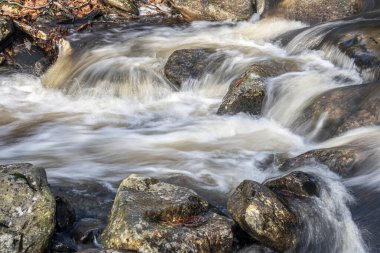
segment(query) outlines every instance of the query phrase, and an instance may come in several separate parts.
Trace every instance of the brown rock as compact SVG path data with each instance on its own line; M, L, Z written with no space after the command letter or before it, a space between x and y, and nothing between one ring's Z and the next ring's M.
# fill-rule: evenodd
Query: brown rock
M278 197L278 196L265 186L250 180L244 180L237 188L229 199L228 202L228 209L234 219L240 226L244 230L255 240L256 240L265 246L280 252L283 252L294 247L296 241L295 230L297 223L297 218Z
M169 0L173 7L179 11L183 15L187 21L202 20L214 21L218 21L230 19L235 20L247 20L252 16L254 12L254 8L253 4L251 0L210 0L206 1L202 0Z
M116 196L107 227L101 237L103 243L106 247L121 250L134 250L140 252L227 252L231 250L233 240L232 227L232 221L211 211L208 203L191 190L161 182L155 179L132 175L122 182Z

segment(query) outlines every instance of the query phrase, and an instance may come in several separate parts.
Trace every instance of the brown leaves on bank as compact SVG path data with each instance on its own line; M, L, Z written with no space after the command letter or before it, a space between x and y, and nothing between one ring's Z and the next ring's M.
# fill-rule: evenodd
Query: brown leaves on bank
M21 20L32 22L36 21L37 18L43 15L51 16L55 18L81 18L87 15L91 12L96 9L103 9L104 7L99 0L75 0L71 1L65 0L14 0L10 1L6 0L0 0L0 14L11 17L12 19Z

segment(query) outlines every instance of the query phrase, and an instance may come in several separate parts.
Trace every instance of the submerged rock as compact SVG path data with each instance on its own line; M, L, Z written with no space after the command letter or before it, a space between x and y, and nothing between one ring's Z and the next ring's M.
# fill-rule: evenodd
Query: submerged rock
M379 113L380 107L380 87L379 83L372 83L370 84L365 84L342 87L327 91L317 97L311 101L310 105L305 108L293 125L297 133L305 135L312 133L318 124L319 132L310 137L314 140L324 140L341 134L346 131L360 127L376 125L380 124L380 117Z
M0 246L1 252L18 253L18 252L37 253L45 252L49 244L50 239L53 233L55 224L55 200L49 189L46 176L44 169L34 167L30 164L13 164L9 165L4 165L0 166L0 240Z
M83 243L90 243L95 241L95 240L100 234L104 227L102 221L98 219L88 218L83 218L76 223L73 230L74 239L78 242Z
M208 203L191 190L161 182L155 179L135 175L131 175L122 182L118 190L107 227L101 237L103 244L108 248L130 250L141 252L228 252L232 249L233 235L232 230L233 222L227 218L212 212Z
M203 49L186 49L178 50L172 53L167 62L165 66L164 71L166 78L172 83L178 87L183 83L189 79L199 79L203 74L216 69L222 62L221 56L216 54L216 50L212 49L205 48Z
M295 168L312 164L316 162L322 164L326 166L331 170L343 176L349 176L353 174L356 170L356 165L365 159L365 155L360 149L347 146L341 146L332 148L312 150L293 158L288 159L280 166L279 170L286 171Z
M256 0L257 12L261 14L265 17L283 17L288 19L297 20L304 22L313 24L322 22L335 20L347 17L365 11L375 8L370 2L373 0L316 0L312 1L308 0L285 0L281 1L275 0Z
M179 11L183 15L187 21L201 20L216 21L229 20L227 19L236 20L246 20L250 18L254 12L254 8L252 0L210 0L206 1L202 0L169 0L173 7Z
M235 114L240 112L249 113L255 115L260 115L263 103L266 93L264 85L265 79L283 74L287 72L295 71L299 68L294 62L287 60L282 61L278 60L273 60L271 61L265 61L254 64L247 68L243 74L231 84L227 93L223 99L223 101L217 112L218 115L229 114Z
M379 19L375 21L359 21L354 24L347 24L346 26L339 28L328 34L317 48L328 51L337 46L340 51L353 60L355 64L362 73L364 78L369 81L380 80L380 21ZM380 17L380 13L379 11L378 17Z
M283 252L292 248L295 244L296 240L295 229L297 225L297 218L288 208L275 193L265 186L250 180L244 180L237 188L229 199L228 202L228 209L234 219L240 226L244 230L253 238L265 246L280 252Z
M138 15L139 13L139 11L133 1L127 0L102 0L104 3L110 6L114 7L132 14Z
M280 41L282 45L286 45L288 50L292 53L299 53L307 49L323 50L326 54L327 58L337 65L347 68L354 64L359 72L361 73L365 82L370 82L380 80L380 11L373 12L361 15L360 18L356 17L341 20L334 22L326 23L310 27L288 32L279 36L276 40Z

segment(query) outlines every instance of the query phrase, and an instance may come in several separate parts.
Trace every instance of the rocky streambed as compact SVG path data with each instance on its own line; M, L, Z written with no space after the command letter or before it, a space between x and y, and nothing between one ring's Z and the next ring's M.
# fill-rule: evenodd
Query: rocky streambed
M0 1L0 163L0 252L42 253L47 252L253 252L379 252L379 245L380 121L380 56L379 49L380 7L376 1L293 1L247 0L225 1L171 0L167 1Z

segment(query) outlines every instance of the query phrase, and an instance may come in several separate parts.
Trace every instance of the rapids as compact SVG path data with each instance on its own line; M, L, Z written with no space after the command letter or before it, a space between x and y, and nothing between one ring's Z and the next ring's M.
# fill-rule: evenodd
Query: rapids
M299 35L285 48L271 41L284 32L305 27L302 23L276 19L259 21L254 17L250 22L232 23L217 23L195 22L188 26L157 27L146 25L119 28L104 32L77 34L68 38L74 47L74 54L68 55L62 54L57 63L41 78L25 74L4 74L0 76L0 163L27 162L46 167L50 184L58 185L68 181L99 181L115 189L119 181L131 173L140 173L164 179L175 177L186 177L195 189L217 195L226 195L245 179L252 179L260 182L281 174L275 165L268 162L274 154L300 154L311 149L344 145L358 145L368 150L370 157L367 168L353 178L343 179L318 164L312 171L323 178L328 187L319 202L320 209L304 214L307 221L303 244L297 248L297 252L343 252L347 253L376 252L376 237L380 231L366 230L372 220L356 223L349 209L355 207L355 198L350 192L352 187L376 193L380 190L380 127L356 129L336 138L320 143L311 143L312 136L299 136L293 132L292 124L311 99L325 91L337 87L363 83L363 77L352 64L337 64L327 52L307 50L307 45L298 46L304 33ZM264 59L287 59L299 64L302 70L269 79L266 84L268 92L264 107L263 117L240 114L232 116L217 116L216 111L231 82L248 66ZM178 90L165 79L163 69L167 59L173 51L185 48L215 48L218 54L224 56L222 65L217 69L210 68L199 80L190 80ZM314 135L319 129L315 126ZM307 171L311 168L300 168Z

